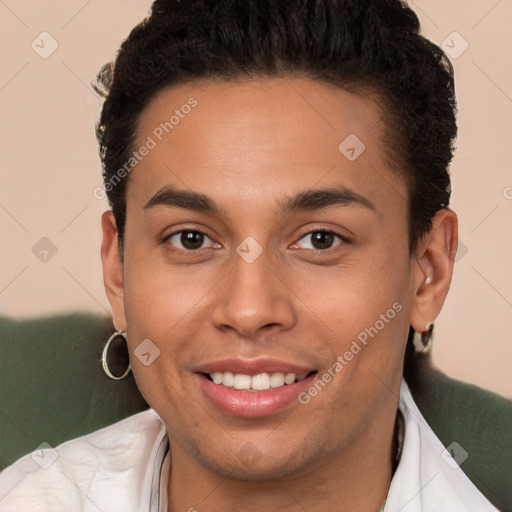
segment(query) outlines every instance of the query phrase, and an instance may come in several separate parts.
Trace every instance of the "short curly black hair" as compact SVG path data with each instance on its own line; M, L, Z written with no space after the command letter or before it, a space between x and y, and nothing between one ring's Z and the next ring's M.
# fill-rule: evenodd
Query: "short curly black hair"
M448 206L451 190L448 168L452 158L457 130L453 67L442 50L420 34L419 20L413 11L401 0L155 0L147 18L135 27L121 46L115 61L104 65L97 77L95 88L105 99L96 130L108 199L117 223L120 253L122 259L126 216L125 190L129 175L113 184L112 179L128 160L133 149L138 120L145 106L161 89L197 80L219 79L229 81L251 78L299 76L332 84L351 91L368 91L379 98L387 129L388 159L407 184L409 195L409 246L412 254L420 238L431 229L431 219L437 211Z

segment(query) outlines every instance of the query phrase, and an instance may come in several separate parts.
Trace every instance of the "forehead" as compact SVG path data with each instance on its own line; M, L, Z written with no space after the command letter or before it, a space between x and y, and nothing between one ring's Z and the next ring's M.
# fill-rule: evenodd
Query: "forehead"
M207 81L185 84L160 91L143 111L139 119L134 149L150 147L131 174L127 191L127 204L131 200L141 204L167 183L185 189L194 189L239 205L240 201L274 201L278 195L317 186L342 185L358 193L364 192L379 196L384 201L389 194L405 197L404 185L388 167L383 137L385 128L378 102L368 94L354 94L332 85L296 77L238 82Z

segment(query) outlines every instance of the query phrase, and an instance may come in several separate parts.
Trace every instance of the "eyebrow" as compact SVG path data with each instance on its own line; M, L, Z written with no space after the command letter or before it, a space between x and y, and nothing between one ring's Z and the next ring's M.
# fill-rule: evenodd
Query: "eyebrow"
M313 211L335 206L346 206L350 205L361 206L377 212L375 206L367 199L354 191L342 186L305 190L292 195L278 201L278 212L285 215L300 211ZM225 211L216 204L214 200L205 194L179 189L167 185L156 193L143 208L145 210L161 206L172 208L177 207L221 216Z

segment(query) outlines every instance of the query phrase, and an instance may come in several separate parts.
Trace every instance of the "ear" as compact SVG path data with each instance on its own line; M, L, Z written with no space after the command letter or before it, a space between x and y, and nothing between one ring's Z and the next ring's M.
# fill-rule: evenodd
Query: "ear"
M458 241L458 222L456 214L450 209L444 209L437 212L432 221L432 226L429 232L420 241L413 265L414 297L410 323L416 332L425 332L428 323L433 322L440 312L445 300L451 282Z
M101 249L101 255L103 270L104 284L107 296L112 309L114 325L117 330L126 330L126 321L124 305L123 269L118 248L118 232L115 219L111 210L102 213L102 227L103 237Z

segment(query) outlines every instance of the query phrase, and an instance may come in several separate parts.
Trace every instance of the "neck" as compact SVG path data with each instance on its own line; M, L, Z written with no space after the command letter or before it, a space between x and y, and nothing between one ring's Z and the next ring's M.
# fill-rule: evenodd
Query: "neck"
M168 489L170 511L185 510L205 512L237 512L242 509L252 512L274 510L321 512L336 512L347 510L354 512L380 512L389 488L396 445L395 436L396 402L394 408L382 408L366 429L357 435L348 446L331 452L326 456L318 458L300 471L279 479L257 481L237 480L233 474L221 475L211 471L186 452L180 444L171 438L172 461Z

